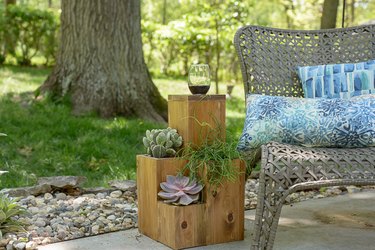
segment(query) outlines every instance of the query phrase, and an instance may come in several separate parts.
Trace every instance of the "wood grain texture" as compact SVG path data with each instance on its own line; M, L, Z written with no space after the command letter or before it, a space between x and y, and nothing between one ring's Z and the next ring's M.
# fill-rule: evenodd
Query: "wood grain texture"
M157 207L158 195L157 195L160 190L160 183L166 180L166 175L176 175L178 169L182 168L186 164L185 160L174 158L155 158L144 155L137 155L137 181L138 203L138 226L140 232L154 239L158 239L158 231L159 231Z
M203 203L186 206L177 206L166 204L159 200L157 194L160 190L159 184L166 180L166 175L175 175L187 162L177 158L164 158L160 159L138 154L137 161L138 214L138 226L141 233L174 249L179 249L203 245L207 245L239 240L243 240L244 236L244 203L245 169L244 162L236 159L233 164L241 170L241 174L236 182L225 182L217 191L214 195L207 184L203 190Z
M210 96L200 95L178 95L174 96L169 96L168 107L168 119L170 127L177 129L178 133L184 138L184 146L188 145L188 143L197 146L201 145L207 138L212 139L218 137L224 140L225 138L225 111L226 107L225 100L225 95L214 95Z
M244 162L237 159L232 164L239 169L241 174L235 182L231 182L227 181L214 192L210 191L209 186L206 186L204 196L205 194L205 213L207 232L206 245L240 240L244 240L244 201L245 179L245 166Z
M72 103L73 113L79 115L92 112L97 113L104 117L119 116L119 115L140 117L149 120L164 122L167 115L166 109L167 104L153 83L144 60L141 33L141 4L139 0L113 0L109 1L99 0L63 0L61 4L61 39L55 67L40 90L53 93L57 97L69 96Z
M204 217L205 211L205 204L196 204L185 206L177 206L166 204L161 201L158 202L159 224L159 234L157 240L169 246L174 249L178 249L198 246L202 245L206 245L206 229Z

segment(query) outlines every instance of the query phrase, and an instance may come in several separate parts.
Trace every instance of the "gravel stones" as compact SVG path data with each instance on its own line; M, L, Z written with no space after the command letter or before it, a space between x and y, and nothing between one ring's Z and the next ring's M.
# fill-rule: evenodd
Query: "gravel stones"
M347 186L346 188L349 194L350 193L356 193L361 191L361 188L354 186Z
M38 246L36 242L30 241L31 242L27 242L25 248L26 250L30 250L37 249L37 245Z
M103 192L87 193L76 196L68 195L62 192L49 193L45 193L38 196L30 195L26 196L18 201L18 204L27 209L29 215L24 215L15 219L30 224L26 227L27 233L9 234L5 234L2 240L0 240L0 249L19 250L31 250L36 249L39 244L47 244L67 240L137 227L138 218L137 213L135 182L127 182L126 184L122 183L113 183L112 187L121 187L121 189L113 190L109 190L99 189ZM297 202L309 199L317 199L329 196L333 196L348 192L357 192L362 189L354 186L349 188L337 187L330 187L317 190L304 191L292 194L287 198L287 203ZM257 193L259 188L258 179L247 179L245 190L245 209L255 209L257 204Z
M37 218L37 220L33 222L33 225L39 228L44 227L46 226L46 222L42 219L41 218Z
M118 198L122 196L122 191L118 190L117 190L115 191L114 191L110 193L110 197L114 198Z
M13 247L17 250L24 250L26 247L26 243L24 242L19 242L21 243L18 243Z
M30 195L38 195L50 192L52 191L52 187L46 184L39 184L41 185L37 185L30 187L22 187L18 188L4 189L0 190L0 193L6 194L13 197L27 196Z
M66 200L67 199L67 195L64 193L57 193L56 196L56 200L60 201L61 200Z
M351 186L345 187L336 186L332 187L321 188L320 190L312 190L302 191L290 194L286 199L286 204L289 204L303 201L311 199L317 199L339 195L346 191L350 193L353 192L358 192L363 189L360 187ZM259 189L258 179L249 178L245 185L245 209L255 209L257 205L257 193Z
M120 190L115 190L110 193L86 194L79 196L73 196L62 193L46 193L36 197L31 195L20 199L17 203L28 210L28 214L15 219L29 223L26 227L27 233L11 234L5 235L0 242L0 249L19 250L29 250L36 249L39 244L46 244L88 236L94 235L137 227L137 206L135 202L135 191L131 192L123 192Z
M136 189L136 182L133 180L112 180L114 181L109 181L109 185L112 187L122 191L129 191L134 192Z
M42 177L38 179L38 184L41 185L47 185L51 186L55 188L63 188L61 189L68 188L73 188L81 186L87 179L86 177L82 176L56 176L52 177Z
M45 193L44 196L44 200L48 201L53 199L53 195L50 193Z
M97 195L96 193L96 198L99 199L105 199L106 195L106 193L98 193Z

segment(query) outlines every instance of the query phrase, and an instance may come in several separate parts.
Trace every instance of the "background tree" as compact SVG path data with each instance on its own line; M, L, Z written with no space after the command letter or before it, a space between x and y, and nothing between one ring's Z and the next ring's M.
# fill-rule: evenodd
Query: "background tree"
M241 82L241 76L233 44L233 37L236 30L241 26L251 24L279 28L302 29L320 29L324 0L271 0L263 1L249 0L245 1L235 0L178 0L141 0L143 48L147 65L153 77L158 78L162 77L185 78L190 64L201 62L209 64L212 72L212 81L216 83L215 86L224 83L232 84ZM9 33L15 26L5 18L5 7L6 0L0 0L0 63L11 64L17 64L23 52L22 43L4 42L10 38ZM367 23L375 19L375 0L346 0L345 27ZM54 36L54 30L50 30L41 37L30 29L26 28L27 38L40 37L40 47L34 57L30 58L31 65L46 63L50 65L55 63L58 39ZM29 17L27 7L34 9L47 10L55 15L55 20L60 17L61 0L18 0L13 5L25 10L26 14L19 15L25 23ZM339 1L336 12L336 27L341 27L343 1ZM332 13L325 7L325 12L332 18ZM34 48L29 52L36 52ZM56 28L60 22L56 22ZM27 26L19 25L23 28Z
M293 21L293 15L295 11L294 2L293 0L285 0L280 3L283 4L285 11L286 20L287 24L287 28L289 29L293 29L294 26Z
M101 0L63 0L61 4L61 42L56 65L52 73L41 87L41 91L50 93L55 97L69 96L72 103L74 114L84 114L88 112L97 112L103 117L109 117L114 115L135 116L154 121L163 121L166 116L166 103L153 83L148 72L143 56L140 18L140 0L113 0L109 1Z
M14 4L16 4L16 0L5 0L5 4L6 6Z
M4 2L0 7L0 65L4 63L7 55L9 52L9 44L11 43L11 39L9 39L9 35L6 30L10 27L6 25L6 21L7 13L8 8L14 5L16 5L16 0L4 0Z
M324 0L322 16L321 21L321 29L325 29L334 28L336 27L336 21L338 8L339 4L339 0Z
M242 25L246 19L247 15L245 5L235 0L223 1L225 0L210 0L210 4L204 4L199 8L200 14L206 21L205 26L213 31L213 45L214 49L212 50L213 54L211 57L214 57L214 61L211 62L213 74L213 78L215 82L215 91L217 95L219 92L219 71L222 66L223 59L224 54L230 55L228 50L225 50L229 47L227 45L232 43L232 37L226 34L234 34L237 28ZM235 62L238 59L232 58ZM232 48L234 52L234 48L232 47Z

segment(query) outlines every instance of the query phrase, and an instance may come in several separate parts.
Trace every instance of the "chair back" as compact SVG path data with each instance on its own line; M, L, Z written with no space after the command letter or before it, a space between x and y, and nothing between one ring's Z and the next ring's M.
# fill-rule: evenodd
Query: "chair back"
M234 42L240 61L242 74L245 87L245 95L249 93L284 96L294 96L299 97L303 96L301 83L298 77L296 67L300 66L356 62L375 59L375 24L347 28L319 30L291 30L279 29L256 26L246 26L239 29L235 35Z

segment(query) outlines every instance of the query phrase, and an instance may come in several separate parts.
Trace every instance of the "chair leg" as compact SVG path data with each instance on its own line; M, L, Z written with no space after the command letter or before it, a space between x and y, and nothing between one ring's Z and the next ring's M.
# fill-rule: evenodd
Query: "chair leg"
M256 250L272 249L273 247L282 207L288 195L295 192L310 189L317 189L322 187L344 185L374 185L374 162L372 156L375 154L373 150L365 151L365 149L361 149L362 154L366 156L367 162L362 163L356 158L352 158L346 149L339 154L336 149L311 149L306 153L305 149L301 147L278 144L279 143L271 143L262 146L261 161L261 169L259 179L258 201L255 218L253 238L251 245L251 249ZM352 152L358 152L359 149L353 149ZM344 158L341 161L339 156Z
M286 192L275 191L274 187L276 183L270 178L265 179L265 172L262 167L261 173L259 179L259 186L255 219L253 241L251 247L252 250L267 249L272 249L276 234L278 224L284 199L283 198L283 194Z

